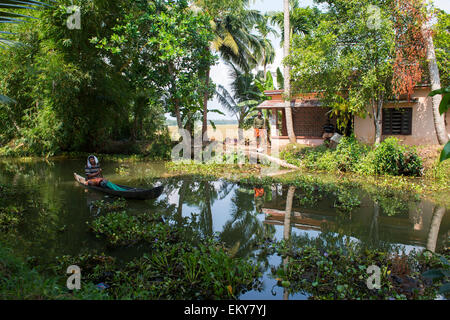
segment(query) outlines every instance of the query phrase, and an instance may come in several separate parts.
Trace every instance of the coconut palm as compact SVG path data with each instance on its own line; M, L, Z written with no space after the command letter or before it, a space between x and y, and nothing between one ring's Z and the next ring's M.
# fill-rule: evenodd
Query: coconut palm
M290 27L289 27L291 36L294 34L301 35L305 35L310 33L314 26L318 25L318 17L320 14L320 9L313 7L315 8L306 7L304 8L300 6L300 2L297 0L289 0L289 23ZM285 45L284 44L284 12L279 11L269 14L271 23L279 27L281 31L281 46Z
M258 104L265 98L257 86L255 76L249 72L242 71L231 63L227 63L231 67L230 76L232 79L231 88L232 94L226 88L219 84L216 94L218 99L222 106L231 112L237 118L238 124L239 141L243 141L243 130L248 117L255 109Z
M273 47L272 42L267 38L271 34L278 38L279 35L278 33L270 24L271 15L267 14L263 15L261 20L257 22L255 26L261 38L261 51L256 52L257 57L260 65L264 66L263 67L264 80L266 80L267 69L267 65L273 63L275 59L275 51Z
M440 75L437 63L434 45L432 37L432 33L428 31L429 26L424 25L422 28L424 37L426 44L426 55L431 85L431 90L433 91L441 89ZM445 121L444 118L444 114L440 114L439 107L442 99L441 95L437 94L432 97L432 107L434 123L438 142L442 145L446 144L449 140L449 137L446 131Z
M287 131L289 139L291 143L296 143L296 137L294 132L293 125L292 110L290 104L291 99L290 72L290 68L288 64L285 64L284 71L284 90L286 102L285 110ZM290 30L289 0L284 0L284 30ZM284 58L288 57L290 52L290 32L284 32Z
M232 62L244 70L249 70L259 63L254 53L261 50L260 48L262 44L260 38L256 35L252 33L254 25L261 20L261 15L259 11L253 10L246 10L245 8L248 4L249 0L241 0L239 8L227 9L225 5L223 10L218 9L218 6L209 1L201 0L195 0L190 8L195 12L202 10L208 13L212 18L211 22L216 38L212 41L209 49L219 53L222 59ZM203 100L203 116L202 133L204 137L207 131L207 117L208 109L207 105L209 97L206 91ZM208 88L210 79L210 68L206 71L205 80Z

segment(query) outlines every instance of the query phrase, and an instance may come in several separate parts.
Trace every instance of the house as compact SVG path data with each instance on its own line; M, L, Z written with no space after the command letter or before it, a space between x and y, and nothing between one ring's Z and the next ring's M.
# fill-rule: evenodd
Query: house
M430 85L421 85L415 87L414 93L409 100L405 99L384 103L382 115L382 140L388 136L395 136L408 145L436 145L438 142L435 131L431 97L427 97L431 90ZM325 126L332 124L336 129L336 119L329 117L328 113L331 109L321 105L316 93L296 95L291 102L294 131L298 143L315 146L322 144L325 139ZM263 92L270 98L256 108L270 110L270 140L282 146L289 143L286 125L285 104L282 95L284 90L272 90ZM370 110L366 118L354 117L354 132L357 139L364 143L373 144L375 139L375 128L373 120L373 116L369 116ZM450 110L444 115L447 130L450 134Z

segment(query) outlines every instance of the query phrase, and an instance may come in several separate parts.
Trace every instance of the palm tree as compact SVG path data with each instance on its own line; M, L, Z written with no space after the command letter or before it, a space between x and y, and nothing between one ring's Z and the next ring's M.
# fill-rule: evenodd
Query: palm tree
M289 4L290 8L289 13L289 24L291 36L294 34L300 35L304 35L309 34L313 27L319 23L317 18L320 14L320 10L315 7L313 8L308 7L302 8L300 5L299 0L289 0ZM284 44L284 29L285 31L284 22L284 12L275 12L270 14L270 22L274 25L278 26L281 31L281 46L285 45Z
M258 58L259 64L263 66L264 80L266 80L267 69L267 65L273 63L275 59L275 51L271 42L268 38L269 34L271 34L277 37L279 36L278 32L274 28L270 26L270 22L271 16L267 14L263 15L261 20L256 23L256 29L261 37L261 52L257 52L256 54Z
M231 67L230 76L233 80L231 86L232 94L230 94L226 88L219 84L216 94L221 105L236 116L238 123L238 127L239 141L243 141L243 130L249 115L254 111L256 106L263 100L265 99L263 95L256 84L255 77L252 73L239 70L238 68L231 63L227 63Z
M431 89L432 91L441 89L440 75L436 59L436 56L431 32L429 31L427 26L424 25L422 29L424 38L426 43L426 59L428 64L429 76L430 74ZM432 97L432 106L434 122L438 142L442 145L446 144L449 139L446 129L444 117L444 114L440 115L439 106L442 99L441 95L437 94Z
M293 125L292 110L290 106L291 97L290 74L290 67L286 62L284 69L284 84L285 102L286 106L285 107L286 123L289 139L291 143L296 143L296 137L294 132ZM284 30L290 30L289 0L284 0ZM284 32L284 56L285 58L289 56L290 48L290 32Z
M225 8L221 10L215 5L209 6L210 1L200 0L196 0L191 7L194 11L203 10L213 17L211 21L215 35L215 39L213 40L209 49L219 53L222 59L226 61L232 62L240 67L244 70L249 70L258 63L254 52L260 50L261 44L260 38L252 32L254 26L262 17L259 11L253 10L246 10L245 8L249 1L247 0L242 0L240 8ZM208 92L205 92L203 99L203 114L202 135L206 138L207 126L208 123L207 118L208 109L207 104L209 99ZM205 75L206 87L209 87L210 77L210 69L208 68Z

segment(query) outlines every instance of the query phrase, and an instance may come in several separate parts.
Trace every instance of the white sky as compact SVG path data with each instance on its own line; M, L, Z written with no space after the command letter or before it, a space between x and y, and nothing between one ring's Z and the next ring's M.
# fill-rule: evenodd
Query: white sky
M229 87L228 67L221 61L211 69L211 77L214 83L217 85L221 84L227 88ZM249 8L258 10L264 13L274 11L283 11L283 0L253 0L253 4ZM208 119L212 120L231 119L235 120L236 118L221 107L216 98L208 102L208 109L219 109L227 115L222 117L220 114L212 113L208 114ZM273 65L268 66L270 71L276 71L277 67L281 66L281 62L283 57L283 51L280 47L280 39L276 39L272 35L271 38L273 45L276 50L276 57ZM448 13L450 12L450 0L434 0L435 7L442 9ZM315 5L312 0L300 0L303 7Z

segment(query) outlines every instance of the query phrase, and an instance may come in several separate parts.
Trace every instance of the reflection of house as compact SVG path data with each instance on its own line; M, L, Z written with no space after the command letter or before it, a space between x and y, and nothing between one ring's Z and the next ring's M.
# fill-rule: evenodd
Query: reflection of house
M382 138L389 136L396 136L406 144L417 145L438 144L434 127L431 97L427 97L430 91L430 86L423 85L416 87L410 101L405 100L385 104L382 115ZM324 128L329 122L327 113L329 109L322 106L317 98L317 94L299 94L291 102L294 130L298 143L312 145L318 145L323 142ZM270 110L271 140L278 142L280 146L287 144L289 140L287 134L285 112L285 104L282 96L283 90L265 91L265 95L272 99L265 101L257 108ZM364 143L373 143L375 138L375 129L372 116L364 118L354 117L354 131L357 138ZM445 114L447 132L450 132L450 110ZM331 118L331 124L336 125L336 120Z
M400 212L393 216L388 215L368 197L361 197L361 206L353 211L350 218L344 220L333 207L334 200L331 198L322 200L315 204L314 208L298 206L298 202L294 201L290 217L286 217L286 189L279 186L273 189L271 200L265 202L262 211L265 215L264 224L278 225L286 227L286 220L291 227L302 230L326 231L335 232L358 238L362 241L382 241L422 246L434 251L435 248L441 246L447 241L450 227L450 220L446 212L445 208L441 208L427 201L423 201L413 205L404 212Z
M320 215L308 213L292 212L291 222L291 226L304 230L313 230L320 231L322 223L333 223L331 217L320 216ZM285 215L285 211L275 209L263 208L262 211L266 216L264 223L269 224L280 225L284 224Z

